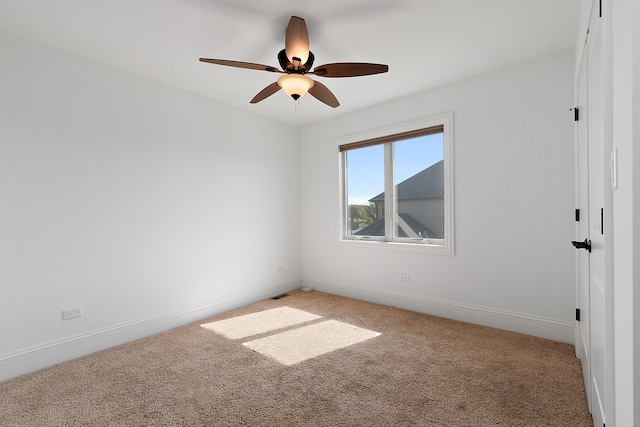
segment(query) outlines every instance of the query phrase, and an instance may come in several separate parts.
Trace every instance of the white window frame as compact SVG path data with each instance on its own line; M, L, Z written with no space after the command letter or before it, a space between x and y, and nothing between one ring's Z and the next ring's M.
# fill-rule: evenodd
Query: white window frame
M454 245L455 241L454 230L454 190L453 179L454 175L453 142L453 112L449 113L392 125L334 138L336 157L336 174L338 178L337 198L338 202L337 222L338 230L338 243L342 245L389 250L401 250L413 252L455 255ZM444 183L445 198L444 203L444 239L422 239L402 238L395 236L354 236L347 233L347 216L348 203L345 177L346 173L345 151L341 153L339 146L428 128L443 125ZM393 182L394 170L393 150L390 143L386 143L384 147L385 155L385 192L391 199L395 201L395 186ZM395 234L393 223L395 203L385 203L385 216L387 223L385 228Z

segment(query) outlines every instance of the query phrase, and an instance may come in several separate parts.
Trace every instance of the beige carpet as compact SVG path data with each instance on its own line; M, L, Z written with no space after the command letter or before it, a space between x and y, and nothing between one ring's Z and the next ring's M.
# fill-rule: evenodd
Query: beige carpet
M462 426L591 426L579 364L570 345L315 292L296 291L278 300L269 299L219 316L0 383L0 425L7 426Z

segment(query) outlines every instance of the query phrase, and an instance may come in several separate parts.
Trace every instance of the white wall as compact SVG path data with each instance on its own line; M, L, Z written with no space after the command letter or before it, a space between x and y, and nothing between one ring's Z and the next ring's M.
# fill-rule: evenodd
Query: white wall
M298 286L300 273L298 208L297 129L166 87L5 34L0 34L0 249L0 379L274 295ZM83 306L83 318L62 321L60 311Z
M565 341L572 342L574 319L574 250L570 243L574 230L573 122L572 118L573 54L567 53L495 72L319 123L302 127L300 133L302 272L304 284L326 291ZM350 245L338 244L336 147L333 138L451 111L454 111L455 213L456 255L429 255ZM411 282L399 282L399 274L410 274Z

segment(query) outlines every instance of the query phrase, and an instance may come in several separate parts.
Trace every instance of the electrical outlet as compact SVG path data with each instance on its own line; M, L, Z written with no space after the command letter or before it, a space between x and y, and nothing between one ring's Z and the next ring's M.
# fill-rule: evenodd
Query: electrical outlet
M408 274L401 274L400 277L400 281L409 282L410 280L410 275Z
M78 307L71 309L62 311L62 320L67 320L75 318L82 317L83 315L83 311L82 307Z

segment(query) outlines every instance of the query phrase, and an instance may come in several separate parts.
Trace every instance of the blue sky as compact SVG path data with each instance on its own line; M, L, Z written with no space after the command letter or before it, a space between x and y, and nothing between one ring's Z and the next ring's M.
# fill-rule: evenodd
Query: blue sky
M369 199L383 192L384 188L384 154L382 145L348 151L348 196L349 204L368 204ZM443 159L443 134L438 134L395 142L396 183L399 183Z

